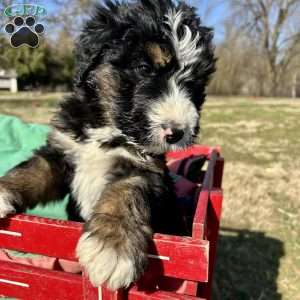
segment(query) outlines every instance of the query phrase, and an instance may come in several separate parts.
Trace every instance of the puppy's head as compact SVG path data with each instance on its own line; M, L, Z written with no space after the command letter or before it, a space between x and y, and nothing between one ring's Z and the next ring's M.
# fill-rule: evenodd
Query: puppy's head
M95 14L85 27L77 45L77 72L76 83L79 89L83 90L87 97L97 98L101 106L103 125L113 126L117 128L146 151L158 154L184 147L192 143L199 130L200 110L205 98L205 88L210 76L215 71L215 61L211 42L212 38L212 30L202 26L199 19L196 15L194 9L182 3L176 5L169 0L141 0L129 4L107 1L105 6L98 6Z

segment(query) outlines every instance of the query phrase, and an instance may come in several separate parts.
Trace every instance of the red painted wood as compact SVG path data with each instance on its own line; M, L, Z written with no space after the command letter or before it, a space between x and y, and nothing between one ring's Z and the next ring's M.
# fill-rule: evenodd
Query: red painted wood
M184 293L184 294L192 296L196 296L197 294L197 292L198 282L190 281L186 281L186 287Z
M192 235L193 239L200 240L204 238L204 234L206 223L207 213L207 209L209 198L209 194L213 186L214 182L214 173L217 159L219 154L216 150L211 151L211 155L207 170L204 179L202 186L199 193L197 205L193 223L193 230Z
M198 282L184 280L175 278L167 277L161 277L158 281L156 286L157 286L159 290L162 290L170 292L174 292L178 294L182 294L186 295L195 296L197 295Z
M143 290L139 291L134 286L129 292L129 296L124 290L113 293L102 287L100 293L103 300L142 299L200 299L186 295L195 295L197 285L202 282L197 292L205 299L210 299L212 277L215 261L216 246L219 226L222 200L222 193L221 188L224 162L220 155L219 148L214 149L204 146L196 146L178 153L169 153L167 157L175 159L198 155L206 155L209 160L209 164L202 183L202 189L198 191L198 203L194 217L193 232L192 237L181 237L155 234L153 242L149 248L149 254L161 257L159 259L150 257L150 265L144 277L149 279ZM12 231L15 235L6 235L0 232L0 247L72 260L76 260L75 253L75 248L82 230L82 223L54 220L24 215L17 215L0 221L0 230ZM0 293L24 299L33 299L38 300L51 299L79 299L94 300L98 299L98 289L93 288L86 276L67 274L62 272L42 270L34 267L22 266L14 263L0 262L0 278L5 275L14 280L28 280L31 288L20 287L5 283L0 283ZM148 292L155 287L163 288L168 291ZM170 281L166 280L158 282L165 276L170 277ZM185 289L179 288L179 283L185 285ZM185 295L177 295L175 291L179 291ZM151 281L156 284L151 286Z
M155 235L154 240L154 244L151 244L149 253L163 257L163 259L151 259L149 268L149 272L153 272L159 276L163 275L178 278L196 281L208 281L208 261L209 241L202 241L196 242L190 238L183 238L164 235Z
M87 300L99 300L99 298L98 289L93 286L92 285L88 278L87 274L84 271L82 275L82 280L83 292L82 299Z
M188 148L180 151L174 151L168 152L166 155L167 159L183 159L192 156L197 156L202 155L207 156L209 157L212 152L212 151L216 151L219 155L220 153L220 147L210 148L212 147L201 145L195 145L193 146Z
M170 292L158 291L152 291L148 292L142 291L138 291L136 287L133 287L133 288L129 290L128 296L128 300L206 300L203 298L199 298L191 296L185 295L179 295L175 293Z
M211 295L213 280L213 275L216 261L217 243L220 223L222 207L223 197L223 193L221 189L213 189L210 194L210 199L208 211L207 222L207 230L206 234L207 238L210 242L209 257L209 279L207 284L203 285L199 288L199 295L203 296L209 300L211 299Z
M88 277L84 272L83 277L83 298L81 299L88 300L121 300L125 299L125 296L126 292L122 290L112 292L103 286L96 288L92 285L88 279Z
M209 197L209 191L201 190L200 190L198 198L197 206L194 218L193 225L192 235L193 239L198 240L202 240L204 239L204 235L206 220L206 215Z
M65 221L61 222L53 221L43 218L24 215L17 215L0 221L0 229L22 234L22 237L7 235L0 232L0 244L2 248L12 249L17 250L73 260L76 260L75 253L75 248L81 232L82 224L73 222L69 223ZM185 238L156 234L154 237L154 244L150 245L149 254L168 258L161 260L150 257L150 269L164 274L168 276L197 281L207 281L208 277L207 271L209 246L207 241L194 242L191 238Z
M21 234L21 236L13 236L0 233L0 246L4 248L40 254L48 256L57 257L72 260L76 260L75 253L75 248L82 229L82 224L80 223L57 220L25 215L15 215L15 216L0 220L0 229L11 231Z
M214 175L214 187L217 188L222 188L222 184L224 171L224 159L220 157L219 157L216 162L215 170Z
M24 300L64 300L68 299L77 300L83 300L82 295L83 293L81 276L57 271L49 271L34 267L22 265L15 263L1 261L0 266L0 295L18 298ZM2 280L8 280L16 284L2 282ZM18 284L28 285L27 287L15 285Z
M127 299L127 291L119 290L120 291L115 291L113 292L104 287L102 287L99 289L99 293L102 295L99 298L99 300L100 300L102 296L102 300L123 300Z

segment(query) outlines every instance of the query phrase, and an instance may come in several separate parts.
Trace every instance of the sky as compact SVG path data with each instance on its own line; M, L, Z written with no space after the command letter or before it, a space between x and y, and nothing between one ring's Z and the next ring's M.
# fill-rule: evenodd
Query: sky
M224 34L223 27L222 23L223 23L225 19L229 17L229 9L226 0L193 0L195 1L190 0L189 2L196 7L197 7L199 16L200 16L204 24L207 26L213 27L215 31L215 39L218 43L218 41L222 41Z
M224 34L222 27L222 22L228 15L228 8L226 4L226 0L185 0L197 8L199 14L206 26L214 27L216 41L221 41ZM40 0L39 2L44 4L49 10L51 12L55 12L56 8L52 0ZM214 3L212 6L212 2Z
M226 4L226 0L185 0L190 4L196 7L201 18L203 22L206 26L213 27L215 31L215 41L217 42L221 41L224 35L222 23L227 16L228 18L228 8ZM12 3L23 3L25 2L35 4L39 4L43 6L48 10L48 14L55 14L55 11L59 8L55 4L53 0L16 0Z

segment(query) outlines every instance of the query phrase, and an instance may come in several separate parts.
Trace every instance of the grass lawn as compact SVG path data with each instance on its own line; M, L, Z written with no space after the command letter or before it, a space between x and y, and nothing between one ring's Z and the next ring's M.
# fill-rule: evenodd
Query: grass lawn
M55 111L57 102L63 99L64 93L46 93L44 94L40 93L22 92L13 94L6 92L0 92L0 114L7 114L14 115L21 118L26 121L39 123L48 124Z
M300 147L300 100L295 100L224 98L210 98L203 109L202 132L199 142L214 145L221 145L226 162L224 181L224 191L225 195L221 235L219 244L217 268L215 287L215 299L259 300L300 299Z
M280 300L294 300L300 299L300 147L300 100L240 98L211 98L207 102L203 110L200 142L212 145L220 145L226 161L224 181L225 195L221 234L219 244L216 277L214 292L216 300ZM20 98L16 97L7 99L6 95L0 95L0 113L17 115L27 121L42 123L48 123L54 111L57 100L62 99L62 94L34 95L22 94Z

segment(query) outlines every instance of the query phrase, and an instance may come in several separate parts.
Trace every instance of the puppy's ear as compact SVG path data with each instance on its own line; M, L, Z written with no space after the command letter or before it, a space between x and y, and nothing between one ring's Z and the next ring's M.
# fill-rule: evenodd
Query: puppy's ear
M201 55L201 59L198 64L197 70L198 76L196 77L200 78L203 85L207 84L212 74L215 72L216 68L215 69L216 60L214 54L215 49L213 44L213 40L214 34L213 29L202 25L201 20L197 14L196 8L188 5L183 1L179 1L178 5L176 10L182 12L183 24L189 27L195 37L198 32L199 36L198 46L202 49ZM180 34L185 34L182 30Z
M118 15L117 12L117 7L118 3L106 0L104 5L96 5L93 11L93 15L86 23L79 37L76 42L75 47L76 69L76 73L74 82L75 86L80 86L85 79L89 72L94 66L99 64L106 48L107 48L116 27Z

